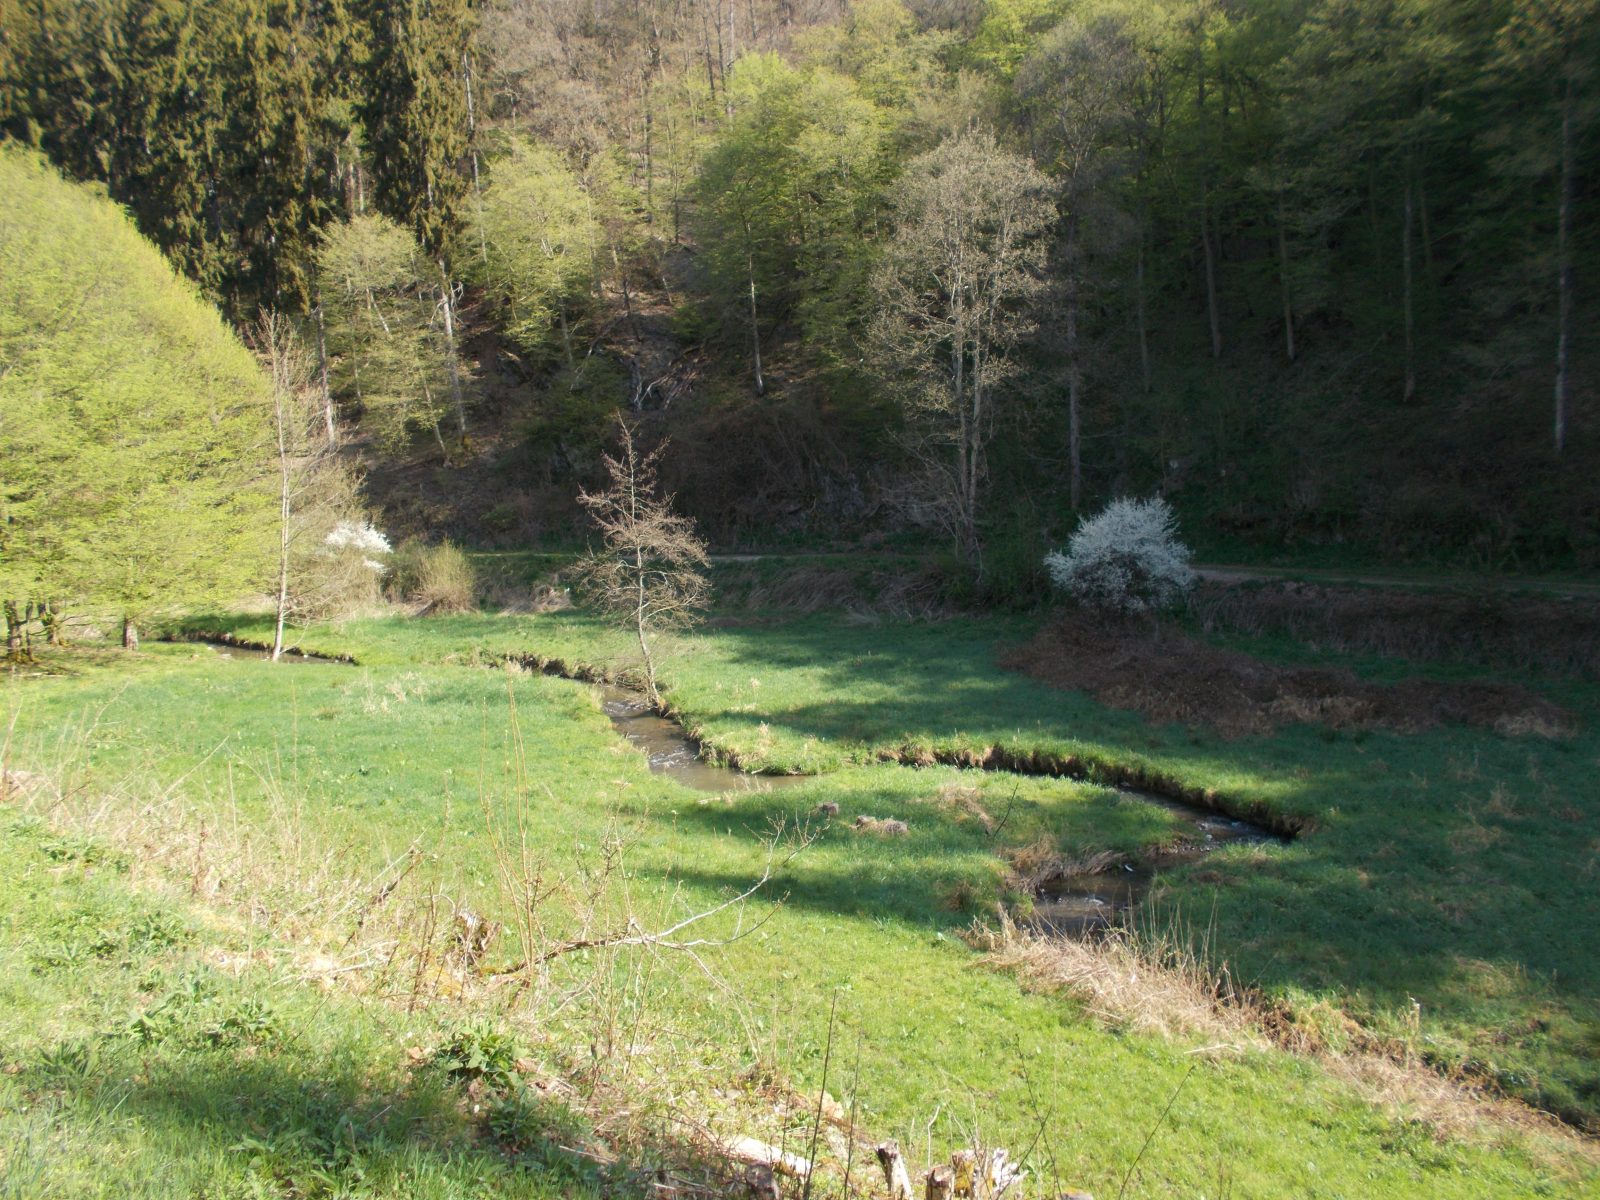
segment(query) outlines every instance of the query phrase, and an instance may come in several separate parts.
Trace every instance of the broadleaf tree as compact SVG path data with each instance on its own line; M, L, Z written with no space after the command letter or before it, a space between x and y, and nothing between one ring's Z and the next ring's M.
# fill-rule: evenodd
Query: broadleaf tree
M121 618L125 645L136 648L140 622L162 608L232 599L261 581L270 535L271 494L267 484L270 400L266 382L251 357L220 317L97 189L68 183L28 151L0 146L0 301L0 510L0 587L9 601L42 599Z

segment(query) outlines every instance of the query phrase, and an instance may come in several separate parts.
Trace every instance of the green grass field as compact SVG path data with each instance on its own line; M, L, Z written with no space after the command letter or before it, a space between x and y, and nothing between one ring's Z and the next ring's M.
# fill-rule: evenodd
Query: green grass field
M1600 692L1571 682L1541 685L1582 719L1583 733L1565 742L1504 738L1478 730L1351 735L1304 728L1237 742L1145 722L999 670L995 648L1027 636L1038 617L870 623L828 614L710 630L682 640L669 670L669 701L712 747L767 770L821 773L803 786L709 797L654 775L612 732L588 686L489 668L508 653L603 667L623 661L623 641L582 616L368 620L303 631L305 648L354 654L359 665L272 666L191 646L156 646L131 667L110 656L68 657L59 676L11 681L13 762L40 771L86 756L99 787L130 779L174 780L195 807L246 827L270 827L292 796L306 839L375 866L418 844L455 901L487 910L502 902L490 823L524 796L537 851L568 859L624 828L634 903L664 921L717 904L760 877L772 825L802 823L817 804L908 822L910 835L886 841L832 826L773 880L786 903L751 935L705 954L718 984L674 961L650 985L652 1071L734 1079L754 1063L773 1064L801 1087L820 1087L831 1007L838 1001L828 1088L856 1100L865 1127L936 1154L981 1132L1017 1150L1032 1146L1036 1174L1113 1196L1170 1099L1127 1195L1398 1196L1581 1194L1597 1180L1587 1156L1558 1136L1490 1129L1468 1138L1435 1136L1408 1112L1376 1105L1308 1059L1260 1047L1198 1054L1200 1039L1139 1034L985 967L957 935L1004 887L996 839L934 798L955 779L981 786L986 807L1011 813L1000 841L1018 846L1047 836L1066 853L1135 852L1174 836L1168 814L1088 784L877 763L879 751L1002 745L1147 767L1313 826L1292 845L1226 849L1164 881L1159 911L1206 934L1216 958L1338 1040L1337 1009L1425 1060L1469 1071L1580 1120L1599 1107L1596 892L1592 878ZM98 1028L87 1013L57 1028L32 1008L14 1017L18 1061ZM42 914L10 926L7 987L26 988L34 968L18 957ZM516 786L511 704L529 763L526 789ZM88 1116L65 1104L54 1123L75 1131ZM260 637L260 623L230 618L234 633Z

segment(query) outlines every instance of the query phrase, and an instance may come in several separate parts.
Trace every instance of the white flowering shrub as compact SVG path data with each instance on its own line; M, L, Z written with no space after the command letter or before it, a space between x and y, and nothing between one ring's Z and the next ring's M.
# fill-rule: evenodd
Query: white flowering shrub
M345 519L337 522L324 538L324 545L334 552L349 551L358 553L364 566L380 574L387 569L386 565L375 556L392 554L392 547L386 535L367 521L357 521Z
M369 521L358 517L340 516L337 510L308 513L307 545L297 556L294 570L295 590L290 612L295 620L318 620L342 617L379 603L382 582L391 569L393 551L389 539Z
M1146 500L1116 499L1097 515L1083 519L1063 552L1053 552L1043 559L1053 584L1087 606L1125 614L1134 614L1168 607L1182 598L1194 583L1189 550L1178 538L1175 516L1163 498Z

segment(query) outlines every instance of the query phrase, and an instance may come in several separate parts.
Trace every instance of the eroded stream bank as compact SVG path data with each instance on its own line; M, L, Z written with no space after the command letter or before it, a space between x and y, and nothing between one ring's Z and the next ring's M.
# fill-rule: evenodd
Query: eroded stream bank
M1109 924L1139 905L1159 875L1229 846L1285 844L1299 829L1280 819L1270 825L1240 818L1223 811L1221 797L1140 768L1111 766L1040 751L1014 752L997 746L981 753L910 747L878 752L880 760L912 766L935 766L1087 781L1111 788L1123 797L1164 808L1185 823L1184 835L1135 861L1072 867L1033 881L1032 924L1047 934L1078 936ZM818 776L753 773L739 768L737 760L714 762L674 715L655 709L643 694L618 685L599 669L525 654L506 659L519 668L596 686L603 711L618 734L645 754L650 769L695 790L711 793L764 790L806 784ZM183 633L170 640L209 645L225 653L270 658L270 646L224 633ZM353 656L320 654L295 648L286 649L280 661L357 664Z
M1079 936L1106 926L1138 905L1161 873L1196 861L1227 846L1281 844L1289 839L1262 826L1164 796L1128 788L1114 788L1123 797L1161 807L1182 820L1186 826L1183 836L1135 862L1116 861L1097 869L1072 869L1048 875L1033 886L1034 904L1030 922L1043 932L1060 936ZM601 686L602 708L620 735L646 753L650 769L697 790L720 793L804 784L817 776L757 775L706 761L699 746L676 720L654 710L643 695L607 683Z

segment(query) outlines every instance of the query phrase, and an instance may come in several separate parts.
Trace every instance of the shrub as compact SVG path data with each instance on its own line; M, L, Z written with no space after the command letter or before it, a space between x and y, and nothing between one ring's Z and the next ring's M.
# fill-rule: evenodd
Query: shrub
M476 575L473 567L463 550L446 540L434 547L413 542L402 546L396 557L389 588L391 597L418 604L431 614L468 612L476 606Z
M1183 598L1194 582L1189 549L1178 539L1174 515L1164 499L1144 500L1116 499L1096 516L1083 519L1064 552L1052 552L1043 560L1054 584L1087 606L1128 615L1167 607Z
M295 592L291 607L295 619L307 621L341 617L377 603L392 552L388 538L367 520L342 517L335 519L324 536L296 562L294 573Z

